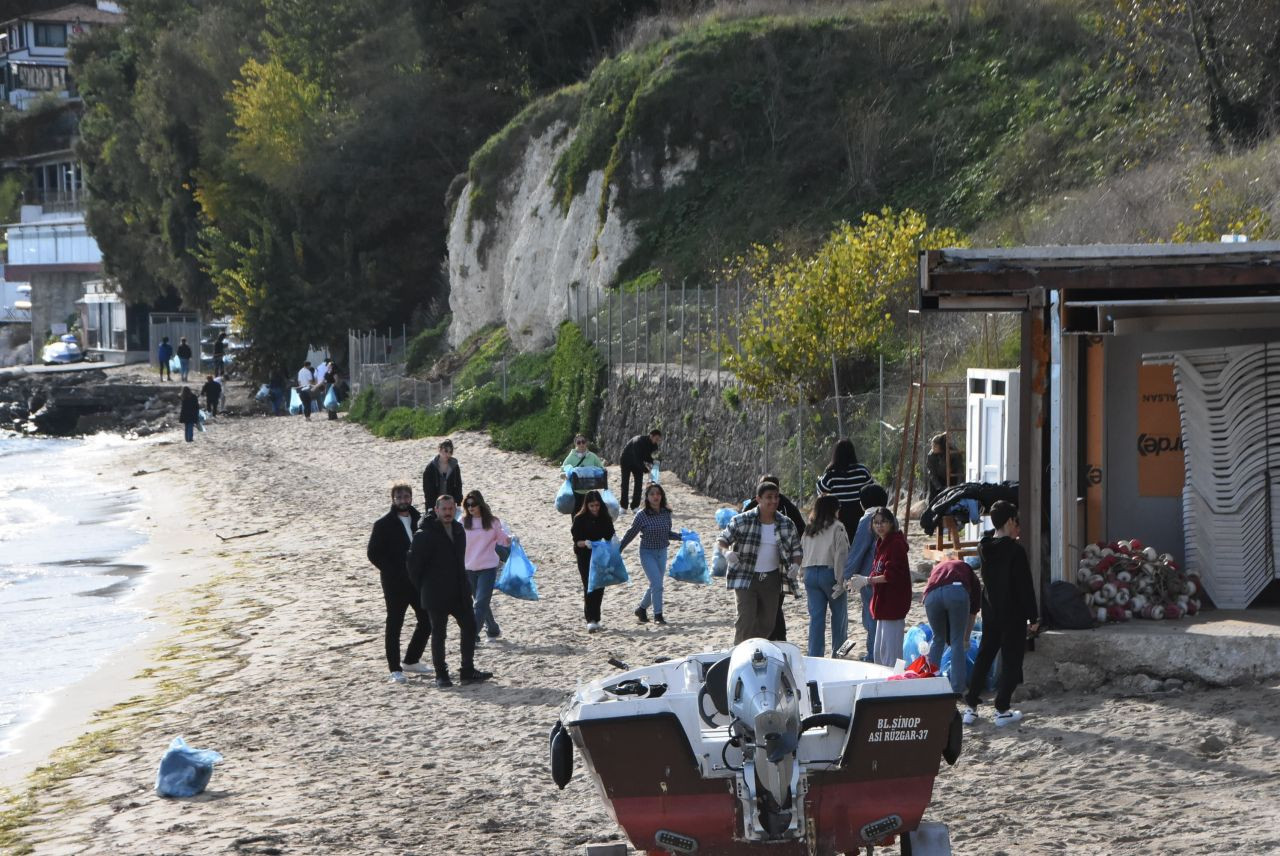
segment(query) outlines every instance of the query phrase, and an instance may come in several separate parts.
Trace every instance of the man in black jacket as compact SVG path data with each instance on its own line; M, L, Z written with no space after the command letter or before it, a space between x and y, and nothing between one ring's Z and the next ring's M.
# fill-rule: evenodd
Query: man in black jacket
M663 437L661 430L655 428L646 435L636 435L627 442L620 455L621 487L619 498L625 511L628 508L637 509L641 508L641 496L644 479L647 472L652 466ZM629 479L634 479L634 486L628 507L628 486Z
M430 670L420 660L431 632L431 623L409 579L406 567L406 557L421 514L413 507L411 486L399 482L391 488L392 507L389 512L374 523L367 549L368 560L378 569L387 612L385 628L385 652L392 682L405 683L404 671L423 674ZM416 619L416 626L406 651L402 668L400 656L400 639L406 608L412 608Z
M1020 711L1010 709L1012 692L1023 679L1022 669L1029 621L1032 632L1038 629L1038 608L1026 550L1018 542L1020 527L1016 505L1002 500L991 505L990 516L995 531L986 535L979 544L980 570L983 586L981 607L983 631L965 699L967 706L962 715L964 725L973 724L978 717L977 708L989 672L997 653L1003 655L995 700L995 725L1004 726L1017 723L1023 718Z
M492 674L474 668L474 654L477 630L470 586L464 566L466 531L455 518L457 506L451 494L443 494L435 500L434 514L423 518L422 526L414 536L406 561L409 577L418 592L421 605L428 613L431 625L431 647L437 687L452 687L445 658L447 620L452 615L460 629L461 667L458 675L464 684L487 680Z

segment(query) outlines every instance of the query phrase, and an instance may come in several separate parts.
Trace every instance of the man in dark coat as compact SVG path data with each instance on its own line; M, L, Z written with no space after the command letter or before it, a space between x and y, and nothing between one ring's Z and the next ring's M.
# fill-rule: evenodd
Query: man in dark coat
M417 589L422 607L428 612L431 625L431 647L437 687L452 687L445 658L447 620L452 615L460 629L461 667L458 674L463 684L488 680L493 674L475 669L474 657L477 629L470 586L464 566L466 531L455 518L457 506L452 495L442 494L435 501L434 514L423 518L421 527L414 536L406 561L409 577Z
M655 428L646 435L636 435L626 443L620 455L621 489L619 497L623 508L640 509L643 482L647 472L652 467L663 437L661 430ZM634 479L634 486L628 507L628 479Z
M1009 708L1013 691L1023 679L1022 669L1029 621L1032 632L1038 630L1038 609L1029 562L1025 549L1018 542L1020 526L1016 505L1002 500L991 505L990 516L995 531L982 538L979 547L982 583L981 608L983 631L965 700L967 706L961 714L965 725L973 724L978 716L977 709L988 673L998 652L1002 659L994 705L996 712L994 723L998 726L1014 725L1022 719L1022 712Z
M385 628L385 652L390 674L389 681L405 683L404 672L426 674L430 669L420 661L431 631L431 623L408 576L405 560L421 514L413 506L411 487L405 483L398 483L391 488L392 508L374 523L367 550L368 559L378 569L387 612ZM402 667L400 656L400 639L406 608L412 608L416 619L416 626L406 651Z

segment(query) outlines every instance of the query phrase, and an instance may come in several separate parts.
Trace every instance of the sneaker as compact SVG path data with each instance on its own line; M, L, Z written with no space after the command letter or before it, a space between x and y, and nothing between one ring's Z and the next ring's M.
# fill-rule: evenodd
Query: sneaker
M460 673L460 679L462 684L471 684L486 681L494 676L491 672L482 671L477 669L474 669L467 673Z
M654 621L656 624L665 626L668 624L661 613L655 613L654 617Z
M966 707L962 713L962 721L964 725L973 725L979 718L977 710L972 707Z
M435 686L438 688L445 688L452 687L453 683L446 673L444 676L438 676L435 680Z
M430 674L434 672L433 668L421 662L416 663L403 663L402 668L403 672L418 674Z
M1023 717L1021 711L1011 709L1003 712L998 712L994 718L994 722L997 727L1001 727L1017 723L1021 721Z
M648 623L649 619L645 608L639 606L634 613L640 623Z
M592 621L587 623L586 628L588 633L594 633L598 632L602 628L599 622Z
M406 678L402 671L395 671L390 673L388 681L400 684L406 683Z
M495 631L486 631L486 634L489 639L495 639L499 638L503 635L500 630Z

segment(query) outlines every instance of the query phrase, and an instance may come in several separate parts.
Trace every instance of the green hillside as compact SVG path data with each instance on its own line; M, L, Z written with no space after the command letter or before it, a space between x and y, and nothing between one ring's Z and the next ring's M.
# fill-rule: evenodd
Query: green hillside
M753 241L806 245L825 234L834 222L886 205L919 209L936 225L952 226L997 242L1020 238L1032 228L1027 218L1065 217L1058 191L1095 187L1157 163L1172 172L1147 239L1172 238L1176 223L1196 219L1192 205L1218 193L1218 208L1241 208L1230 186L1214 187L1214 166L1204 154L1204 108L1163 87L1163 77L1136 72L1116 34L1115 3L992 3L960 24L938 5L904 3L845 6L839 14L802 13L740 19L709 16L679 25L671 37L634 47L598 65L587 81L534 102L472 158L473 217L486 218L501 198L503 180L527 139L561 118L575 124L576 137L556 166L553 182L563 204L581 192L591 171L605 169L626 217L638 223L642 244L619 276L624 282L651 269L696 281ZM699 167L675 188L637 187L636 173L655 174L667 153L696 149Z

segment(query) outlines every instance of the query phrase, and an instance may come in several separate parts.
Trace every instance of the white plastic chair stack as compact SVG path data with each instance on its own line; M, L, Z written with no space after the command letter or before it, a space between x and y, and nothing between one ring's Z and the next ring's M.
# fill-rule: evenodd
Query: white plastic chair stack
M1246 608L1277 575L1273 549L1280 522L1280 347L1265 345L1175 352L1174 369L1183 436L1195 440L1185 448L1185 480L1183 492L1183 516L1187 570L1200 574L1209 597L1221 608Z

